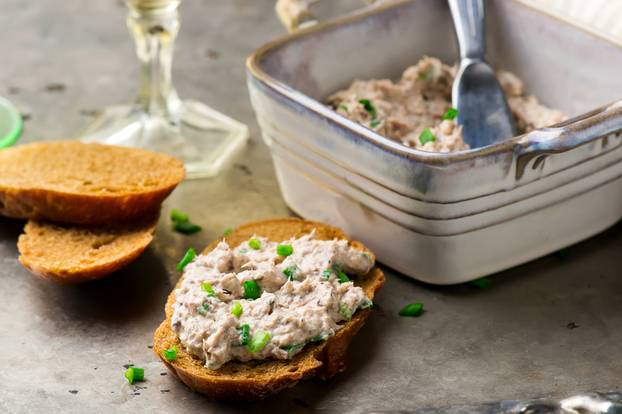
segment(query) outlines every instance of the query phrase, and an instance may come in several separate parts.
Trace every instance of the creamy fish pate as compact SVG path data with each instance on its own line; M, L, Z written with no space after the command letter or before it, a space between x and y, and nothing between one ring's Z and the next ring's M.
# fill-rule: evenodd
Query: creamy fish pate
M175 292L176 300L173 306L172 327L189 353L205 361L205 367L216 369L231 360L244 361L269 358L288 359L301 351L306 344L331 337L359 309L373 305L360 287L355 286L346 274L364 275L374 267L373 255L350 247L347 240L318 240L313 232L305 236L280 243L273 242L264 237L254 237L232 249L224 240L209 253L198 256L184 268L183 281Z
M395 82L388 79L362 81L356 79L348 89L337 92L328 98L328 104L341 114L383 135L407 146L434 152L449 152L469 149L468 144L463 141L462 126L458 125L455 119L456 112L450 110L452 84L457 71L456 67L443 64L438 58L425 57L416 64L406 69L399 81ZM525 95L522 81L516 75L506 71L498 71L497 75L500 83L507 96L510 108L514 116L520 134L534 129L548 126L562 121L566 118L560 111L543 106L533 95Z

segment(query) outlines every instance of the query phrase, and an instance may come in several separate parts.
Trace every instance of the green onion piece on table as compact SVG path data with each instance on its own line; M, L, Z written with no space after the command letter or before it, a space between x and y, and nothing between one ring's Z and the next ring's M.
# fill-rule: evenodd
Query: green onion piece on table
M253 300L259 298L261 295L261 290L259 285L256 281L252 280L247 280L243 282L243 284L244 298Z
M196 252L194 248L189 248L182 259L177 265L176 267L177 271L183 271L186 266L196 257Z
M144 369L136 367L129 367L125 372L125 378L127 379L130 384L132 384L139 381L144 381Z
M424 307L423 303L412 303L407 305L399 311L399 315L402 316L418 317L419 316L423 313L423 307Z
M188 235L196 233L201 231L202 227L196 224L192 223L188 221L183 221L185 222L174 222L173 227L174 230L180 233L182 233Z
M271 337L269 333L264 331L257 331L252 337L248 345L247 346L247 350L252 353L256 353L262 350L267 343Z
M481 277L483 278L476 279L469 282L469 284L470 284L477 287L481 289L487 289L491 287L492 283L490 279L485 277Z
M188 214L177 209L172 209L170 213L170 217L173 222L185 222L189 221L189 216Z
M230 228L226 228L223 232L223 236L230 236L233 232L233 228L229 227Z
M322 277L323 275L324 279L328 280L332 274L332 271L330 269L325 269L322 273Z

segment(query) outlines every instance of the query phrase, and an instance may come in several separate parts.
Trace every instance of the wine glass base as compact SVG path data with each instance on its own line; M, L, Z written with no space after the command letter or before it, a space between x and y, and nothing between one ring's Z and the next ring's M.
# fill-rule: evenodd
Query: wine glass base
M80 138L84 142L95 142L104 144L136 147L172 155L184 163L187 178L197 178L215 176L233 155L244 145L248 137L248 127L197 101L185 100L171 117L148 114L140 108L132 105L110 107L97 117Z

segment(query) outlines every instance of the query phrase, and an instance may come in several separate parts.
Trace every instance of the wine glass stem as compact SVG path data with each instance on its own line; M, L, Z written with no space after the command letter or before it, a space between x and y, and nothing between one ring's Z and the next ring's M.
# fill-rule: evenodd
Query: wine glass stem
M179 29L178 1L168 2L163 2L163 7L140 8L140 2L135 1L127 1L130 9L127 21L128 26L135 40L137 55L141 63L140 76L140 86L137 103L142 110L150 115L162 116L174 119L178 108L181 104L173 87L171 77L171 71L173 52L173 45Z

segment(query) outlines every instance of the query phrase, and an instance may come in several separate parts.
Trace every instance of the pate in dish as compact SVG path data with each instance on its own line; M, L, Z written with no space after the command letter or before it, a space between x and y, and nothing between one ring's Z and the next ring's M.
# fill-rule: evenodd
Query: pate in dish
M355 80L349 87L330 96L327 101L338 113L406 146L433 152L451 152L469 149L469 145L463 141L462 127L455 121L456 111L451 109L451 90L457 68L442 63L438 58L424 57L417 64L406 69L401 78L396 83L389 79ZM534 95L525 95L522 81L514 73L498 70L497 75L500 83L508 99L508 103L515 118L518 132L523 133L560 122L566 118L560 111L543 106Z

